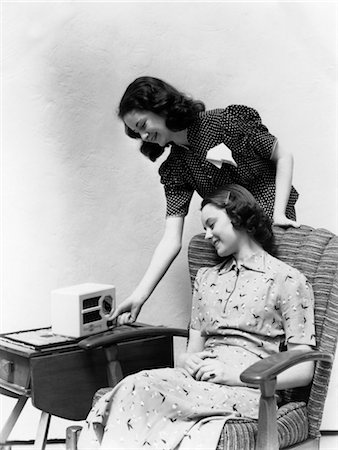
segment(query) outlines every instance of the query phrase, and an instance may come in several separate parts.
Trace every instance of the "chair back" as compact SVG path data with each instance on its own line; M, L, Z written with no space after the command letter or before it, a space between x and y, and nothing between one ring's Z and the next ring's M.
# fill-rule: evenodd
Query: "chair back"
M302 224L301 228L284 228L273 226L275 238L272 253L276 257L301 271L312 285L315 299L315 320L317 349L335 356L338 330L338 236L327 230L320 228L316 229ZM309 437L318 437L328 387L331 373L332 364L317 362L314 375L310 389L292 389L283 392L284 401L297 401L301 399L306 401L308 406L309 430ZM191 238L188 249L188 261L192 287L197 272L200 267L210 267L219 263L221 259L216 253L211 243L204 238L204 232Z

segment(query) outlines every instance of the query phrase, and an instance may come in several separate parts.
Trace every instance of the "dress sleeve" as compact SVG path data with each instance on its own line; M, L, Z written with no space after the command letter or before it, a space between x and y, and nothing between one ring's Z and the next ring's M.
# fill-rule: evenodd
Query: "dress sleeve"
M223 126L224 128L224 141L231 140L238 144L244 149L252 151L261 157L261 158L270 159L277 142L276 137L270 133L267 127L263 124L260 116L255 109L242 105L231 105L224 110Z
M285 333L285 344L291 343L294 344L304 344L312 346L316 346L315 336L314 313L314 297L312 288L304 275L299 272L294 272L286 275L285 280L282 286L282 295L279 304L282 316L282 321Z
M203 316L204 318L202 303L202 295L200 291L200 287L202 284L202 279L204 274L207 269L205 268L200 268L197 273L195 279L193 291L190 327L195 330L201 330L203 322Z
M163 184L166 198L166 216L176 216L183 217L187 215L194 190L186 181L185 178L184 168L180 165L178 160L175 160L175 156L170 155L159 168L159 172L161 179L161 183Z

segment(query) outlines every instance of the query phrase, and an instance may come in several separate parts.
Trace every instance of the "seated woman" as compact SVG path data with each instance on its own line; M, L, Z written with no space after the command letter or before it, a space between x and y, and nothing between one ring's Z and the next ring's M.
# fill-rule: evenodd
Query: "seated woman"
M79 449L151 449L216 448L223 424L230 418L243 417L258 418L259 389L244 384L240 379L241 372L258 360L280 351L281 344L285 344L289 350L298 349L308 349L315 344L313 302L313 292L305 277L297 270L270 255L265 249L269 248L273 237L270 221L249 192L243 187L236 185L227 185L203 200L201 210L202 222L206 232L206 239L210 239L222 261L216 267L199 269L196 277L193 296L189 340L186 353L179 356L179 367L144 371L127 377L96 403L89 415L79 439ZM277 389L309 385L313 375L313 362L306 362L290 368L277 378Z

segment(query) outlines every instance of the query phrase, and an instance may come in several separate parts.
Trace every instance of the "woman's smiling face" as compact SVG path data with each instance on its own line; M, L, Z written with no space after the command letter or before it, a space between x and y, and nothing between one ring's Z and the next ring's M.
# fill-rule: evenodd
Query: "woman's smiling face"
M126 114L123 118L125 125L134 132L140 135L141 141L155 143L163 147L164 147L171 141L172 137L172 132L167 128L166 123L164 118L154 113L147 111L141 111L135 110Z
M204 228L206 231L205 238L210 239L216 250L219 256L224 257L237 253L239 246L239 233L233 226L229 217L224 209L221 209L210 203L203 207L201 214L202 223Z

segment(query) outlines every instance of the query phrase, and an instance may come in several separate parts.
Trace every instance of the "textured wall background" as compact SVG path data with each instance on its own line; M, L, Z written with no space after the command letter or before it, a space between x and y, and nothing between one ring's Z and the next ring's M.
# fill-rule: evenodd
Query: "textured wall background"
M137 144L123 134L123 126L116 116L116 108L127 85L138 76L147 74L163 78L182 90L204 101L209 109L239 103L255 107L272 133L278 136L280 143L294 152L295 159L294 183L300 194L297 210L300 222L338 232L337 203L336 104L336 5L332 3L306 2L173 3L113 2L100 3L58 2L33 3L2 3L3 54L2 223L2 277L1 332L50 325L49 295L52 289L88 281L116 284L118 301L128 295L142 275L162 232L165 212L164 197L157 172L159 163L153 164L137 152ZM186 225L183 251L143 309L139 319L148 323L186 326L190 307L190 290L186 258L186 245L190 236L200 231L199 199L196 195ZM31 425L35 412L30 412L18 425L20 431L14 433L18 439L32 437ZM61 423L50 433L60 437Z

